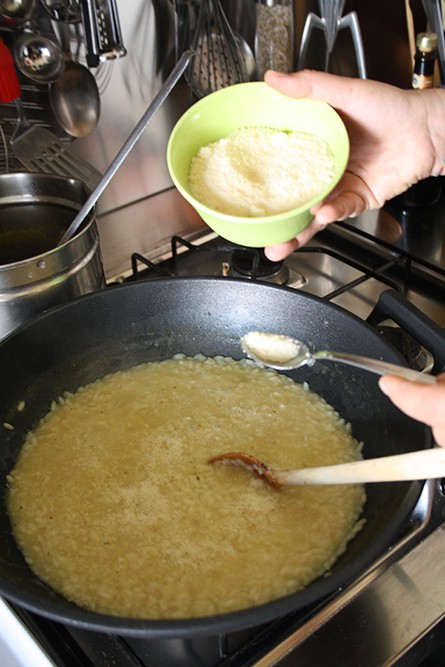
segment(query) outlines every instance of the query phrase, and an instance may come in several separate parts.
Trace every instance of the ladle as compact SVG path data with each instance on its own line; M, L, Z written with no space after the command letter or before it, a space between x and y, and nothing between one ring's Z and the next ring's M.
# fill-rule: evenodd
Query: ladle
M140 137L154 115L162 104L186 69L191 57L194 53L191 49L183 53L163 85L120 150L117 154L88 198L83 206L65 232L58 245L61 245L67 241L74 235L113 177Z
M292 470L273 470L260 460L251 455L240 452L228 452L214 457L209 460L209 464L217 463L242 467L260 478L275 489L286 486L349 484L404 481L440 478L445 475L445 448L438 447L431 449L371 459L355 461L333 465Z
M33 32L31 28L25 27L22 34L15 40L13 48L14 56L17 66L26 77L37 83L51 83L57 80L63 73L65 69L65 63L62 51L58 44L43 35Z
M71 56L69 33L69 26L62 22L58 24L59 32L59 38L62 44L65 62L65 71L49 88L49 97L51 108L58 123L66 133L76 138L88 136L96 128L100 115L100 96L95 78L88 68L74 61Z
M311 366L318 360L335 361L363 369L380 375L391 374L410 380L430 384L437 382L434 376L380 360L349 353L327 351L323 350L311 353L306 345L302 342L285 335L262 332L249 332L241 338L241 346L245 354L260 364L279 370L285 370L296 369L305 365Z
M28 21L35 13L37 6L37 0L0 0L0 18L5 19L9 26L15 26Z

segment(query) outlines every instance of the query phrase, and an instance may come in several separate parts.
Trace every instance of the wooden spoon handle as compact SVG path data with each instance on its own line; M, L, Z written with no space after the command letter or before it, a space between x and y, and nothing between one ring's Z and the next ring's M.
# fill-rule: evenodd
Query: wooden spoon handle
M305 469L282 471L274 471L274 476L280 485L321 485L417 480L445 477L445 448L437 448L403 454L371 459L355 461L336 465Z

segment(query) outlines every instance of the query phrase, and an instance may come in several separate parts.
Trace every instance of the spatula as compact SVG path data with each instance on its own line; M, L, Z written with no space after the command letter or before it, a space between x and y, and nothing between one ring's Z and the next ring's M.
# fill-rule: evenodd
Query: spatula
M102 175L87 162L77 156L69 150L57 136L45 128L30 123L25 113L21 99L21 89L11 53L2 40L0 40L0 102L4 104L14 102L18 112L18 122L10 141L12 151L19 161L31 172L47 173L82 180L90 191L95 188Z

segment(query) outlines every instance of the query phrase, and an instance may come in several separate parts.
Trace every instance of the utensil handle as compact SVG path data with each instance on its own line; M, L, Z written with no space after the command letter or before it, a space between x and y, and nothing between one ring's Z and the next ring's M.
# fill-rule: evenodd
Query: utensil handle
M347 353L320 351L314 353L312 356L317 359L321 359L337 361L381 375L388 374L396 375L406 379L427 384L436 384L436 377L428 374L419 372L412 369L376 359L372 359L358 355Z
M274 476L282 485L322 485L400 481L420 480L432 478L445 477L445 448L439 448L419 451L403 454L350 462L336 465L290 471L274 471Z
M84 32L84 36L86 48L86 54L87 64L89 68L97 67L99 63L99 48L97 36L95 29L96 16L95 7L92 0L80 0L81 15Z
M184 52L166 80L164 84L147 109L104 174L100 181L72 222L62 237L58 245L61 245L71 238L80 226L101 195L116 172L128 155L140 137L150 121L161 105L167 97L185 70L194 51L189 50Z
M9 49L5 44L1 38L0 41L0 104L6 104L20 97L21 93L20 85L16 71L12 55Z

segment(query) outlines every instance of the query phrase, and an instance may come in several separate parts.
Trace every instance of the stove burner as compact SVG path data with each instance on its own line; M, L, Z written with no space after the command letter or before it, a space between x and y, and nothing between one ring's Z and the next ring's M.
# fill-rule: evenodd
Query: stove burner
M287 284L289 280L289 269L284 265L284 261L275 262L268 259L265 255L263 249L254 249L250 250L235 250L231 257L231 274L235 277L249 278L253 280L263 280L281 285Z
M269 279L273 280L277 278L281 284L287 281L288 273L283 261L275 262L268 259L265 255L263 250L257 249L250 250L235 250L232 255L232 272L234 276L255 279Z

